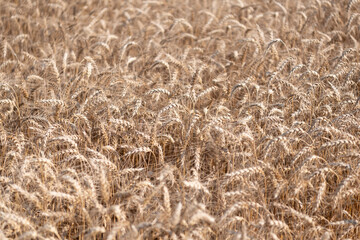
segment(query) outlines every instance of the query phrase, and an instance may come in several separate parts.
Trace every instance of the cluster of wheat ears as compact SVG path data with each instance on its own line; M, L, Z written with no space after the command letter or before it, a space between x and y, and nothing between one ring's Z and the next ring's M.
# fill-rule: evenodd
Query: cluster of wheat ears
M360 118L360 56L359 51L360 27L360 1L293 0L200 0L116 1L106 0L52 1L0 0L0 239L233 239L357 239L360 235L360 153L359 148Z

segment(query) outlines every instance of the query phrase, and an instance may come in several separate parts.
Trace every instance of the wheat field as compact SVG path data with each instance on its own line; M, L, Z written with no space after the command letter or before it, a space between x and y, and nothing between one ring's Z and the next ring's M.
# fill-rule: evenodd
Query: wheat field
M360 233L360 119L360 1L293 0L186 0L130 1L95 0L61 1L0 0L0 239L195 239L241 240L250 239L360 239Z

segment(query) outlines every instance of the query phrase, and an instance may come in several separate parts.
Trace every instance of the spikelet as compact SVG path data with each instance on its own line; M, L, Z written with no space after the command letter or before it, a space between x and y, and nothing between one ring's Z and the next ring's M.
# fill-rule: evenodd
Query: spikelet
M318 192L318 194L316 200L315 206L313 210L315 213L319 208L326 191L326 181L323 175L322 179L323 178L322 182L319 187Z
M282 229L286 231L290 231L290 229L288 225L284 222L283 221L275 220L268 219L267 222L271 227L275 227L279 229Z
M162 109L158 112L157 117L158 118L164 113L170 110L171 109L176 108L180 108L180 105L176 103L172 103Z
M75 135L73 136L62 136L50 139L49 143L52 143L56 142L66 144L70 146L72 148L77 149L77 144L74 140L74 138L76 139L79 137Z
M205 194L210 195L210 194L209 190L200 182L195 180L193 181L183 181L184 186L192 189L196 191L203 191Z
M81 186L79 182L75 179L68 175L63 175L65 176L61 176L60 179L67 183L72 187L74 195L79 197L82 198L83 196L83 191Z
M173 214L171 220L172 225L175 226L180 222L181 218L182 205L181 202L179 202L176 207L174 211L173 210Z
M225 198L226 197L231 197L229 198L236 197L245 197L249 194L245 191L230 191L232 192L227 192L223 194Z
M49 212L43 211L42 213L41 211L41 216L49 218L60 219L58 218L65 219L72 219L74 215L69 212L59 212L53 211Z
M159 163L162 164L164 163L164 154L163 149L161 145L158 143L156 141L154 145L158 148L159 159Z
M346 146L357 146L357 142L350 140L344 139L340 139L342 140L337 140L325 143L322 146L321 144L320 150L325 148L336 147L340 147L345 145Z
M54 99L43 99L38 102L48 106L55 107L65 108L66 106L66 105L62 100Z
M107 176L106 171L103 169L101 169L100 173L100 177L99 179L101 192L102 200L106 203L108 203L110 198L110 195L111 191L109 182Z
M97 169L99 169L99 167L104 167L109 170L115 173L116 171L117 173L117 166L111 161L106 157L99 152L96 151L89 148L87 148L86 151L92 155L95 156L88 159L90 164L91 164L92 168Z
M341 200L342 193L347 186L356 179L354 175L349 175L349 176L342 180L340 184L338 186L335 193L334 200L333 209L334 209L340 206L338 205L340 198Z
M144 94L147 95L151 95L156 93L160 93L170 96L171 94L168 90L161 88L156 88L158 89L153 89L149 91L146 93Z
M201 147L198 146L195 151L194 158L194 166L196 171L198 172L200 170L201 158L200 159L201 155L200 157L201 153Z
M262 173L263 170L262 167L250 167L248 168L242 169L238 171L226 174L225 176L229 178L232 178L243 175L250 175L258 173Z
M166 54L166 56L169 60L169 63L171 63L175 65L186 72L186 74L189 70L187 66L182 62L178 60L169 54ZM184 33L182 34L183 38L185 36L196 39L196 37L194 35L186 33Z
M192 215L189 221L189 225L193 225L197 224L201 221L203 221L209 224L213 224L215 222L215 218L204 212L200 210L199 210L194 214Z
M85 126L88 128L86 129L91 129L90 121L88 119L85 115L81 114L76 114L72 117L75 118L74 121L82 120L85 124Z
M92 73L93 66L91 62L88 62L85 67L83 71L83 76L87 79L89 79Z
M96 48L98 47L104 50L106 51L104 52L110 52L110 47L107 43L103 42L98 42L94 44L90 47L92 48Z
M196 96L195 102L200 101L198 100L205 96L211 93L212 92L216 91L218 88L219 87L214 86L212 87L211 87L203 91Z
M164 208L166 213L168 214L172 213L171 212L170 197L168 189L166 186L163 186L163 194Z
M75 202L75 196L65 193L61 192L49 191L48 193L51 198L56 199L66 200L72 203Z
M124 155L124 157L129 156L135 154L141 153L145 153L152 152L152 150L148 147L138 147L140 148L136 148L128 152Z
M283 209L287 211L291 214L298 217L299 218L304 220L308 223L314 226L315 224L314 220L309 216L294 209L286 205L278 203L274 203L273 205L279 208Z
M237 211L241 209L245 209L252 208L259 209L263 208L262 205L259 204L255 202L248 202L244 201L240 202L236 202L238 203L232 205L221 217L219 222L223 224L226 219Z
M280 42L281 43L284 45L287 51L288 52L289 52L288 48L284 42L282 41L284 40L282 40L278 38L279 39L274 39L268 43L266 48L265 50L265 54L266 54L269 48L273 46L273 44Z
M142 100L141 99L137 99L135 102L135 104L132 115L130 116L132 117L136 116L142 104Z
M111 120L110 118L110 123L114 124L116 127L121 126L119 127L134 128L133 124L128 121L120 119L116 119L112 118Z
M36 63L38 60L35 56L27 52L23 51L22 53L25 59L26 59L31 62Z

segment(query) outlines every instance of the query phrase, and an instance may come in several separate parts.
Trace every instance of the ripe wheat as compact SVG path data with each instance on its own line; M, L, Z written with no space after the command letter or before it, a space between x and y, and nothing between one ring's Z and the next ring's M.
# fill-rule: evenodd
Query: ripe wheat
M41 1L0 1L0 239L335 239L360 239L359 138L360 65L359 58L359 0L322 1L204 0L111 1L107 0Z

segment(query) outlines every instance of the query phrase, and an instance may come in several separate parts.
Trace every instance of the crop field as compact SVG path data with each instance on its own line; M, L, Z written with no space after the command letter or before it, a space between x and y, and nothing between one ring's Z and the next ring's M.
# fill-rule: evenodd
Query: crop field
M79 0L74 1L56 0L0 0L0 239L111 239L182 240L319 239L323 240L360 239L360 0L163 0L151 1Z

